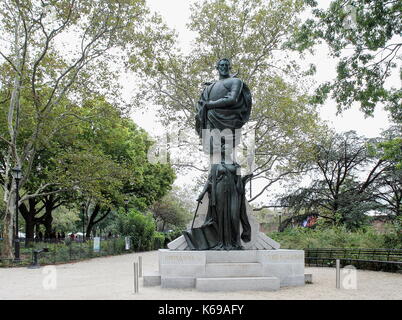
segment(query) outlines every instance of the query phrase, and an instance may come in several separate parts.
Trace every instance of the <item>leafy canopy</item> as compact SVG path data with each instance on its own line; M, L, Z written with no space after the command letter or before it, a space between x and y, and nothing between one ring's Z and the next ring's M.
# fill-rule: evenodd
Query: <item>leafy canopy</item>
M384 103L392 119L397 122L402 121L402 91L399 83L387 81L387 79L392 79L392 75L401 79L402 73L398 70L401 66L402 28L402 1L367 0L363 1L353 0L332 0L328 9L317 9L317 1L311 0L306 1L312 8L313 18L308 19L299 27L292 40L288 43L288 47L301 51L314 48L315 45L323 41L331 48L330 53L332 57L339 58L337 69L337 77L334 81L323 84L317 89L316 102L322 103L331 91L331 97L336 100L339 111L350 108L354 102L358 102L363 112L367 115L371 115L379 103Z

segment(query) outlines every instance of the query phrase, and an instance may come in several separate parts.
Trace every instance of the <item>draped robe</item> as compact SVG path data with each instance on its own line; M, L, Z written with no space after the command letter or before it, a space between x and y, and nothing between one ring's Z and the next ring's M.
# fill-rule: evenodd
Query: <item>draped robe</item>
M209 249L220 250L233 250L242 249L241 239L246 242L251 241L251 230L246 211L246 202L244 189L245 179L237 174L240 167L237 163L227 163L223 162L211 164L209 176L203 192L208 192L209 196L208 212L204 223L201 229L213 225L217 232L217 239L208 239L208 233L203 233L206 238L204 243L210 243ZM196 131L203 140L204 150L211 154L215 151L212 145L217 144L224 152L227 147L227 140L231 141L231 147L235 146L238 141L235 136L235 130L241 128L249 119L251 108L251 94L246 84L236 78L227 78L207 85L202 92L200 100L196 108ZM202 129L225 131L230 133L222 136L220 140L215 140L209 135L205 135ZM206 101L211 108L206 108L205 103ZM243 230L240 236L240 222Z

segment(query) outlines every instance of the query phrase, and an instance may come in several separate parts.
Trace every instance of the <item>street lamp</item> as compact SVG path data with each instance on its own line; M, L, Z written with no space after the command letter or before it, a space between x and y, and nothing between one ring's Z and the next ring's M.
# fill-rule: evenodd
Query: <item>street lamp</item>
M18 217L19 209L19 183L22 177L22 171L20 167L16 165L16 167L12 169L12 175L15 180L16 184L15 208L16 221L15 234L15 242L14 240L15 246L15 262L19 262L20 260L20 253L19 232Z
M125 207L125 211L127 216L128 211L128 207L129 199L124 199Z
M85 207L86 207L85 203L82 203L81 206L83 218L83 241L84 243L85 235Z

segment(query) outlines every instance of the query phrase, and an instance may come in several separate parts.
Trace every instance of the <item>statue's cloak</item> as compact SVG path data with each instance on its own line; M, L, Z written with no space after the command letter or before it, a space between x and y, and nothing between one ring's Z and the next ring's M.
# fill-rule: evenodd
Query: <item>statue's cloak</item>
M217 129L221 130L228 129L234 130L239 129L249 120L252 104L252 96L249 87L242 81L242 87L236 104L226 108L220 108L208 110L205 107L203 103L198 102L196 105L195 127L200 138L202 138L202 129ZM205 102L210 100L210 93L216 82L207 84L202 93L199 101Z

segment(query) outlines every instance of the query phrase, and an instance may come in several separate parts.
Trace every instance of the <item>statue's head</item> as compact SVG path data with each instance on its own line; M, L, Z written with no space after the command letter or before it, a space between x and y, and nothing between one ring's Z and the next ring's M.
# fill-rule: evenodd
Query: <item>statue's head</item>
M216 68L218 71L220 76L228 77L231 69L231 64L230 60L226 58L221 58L216 64Z

